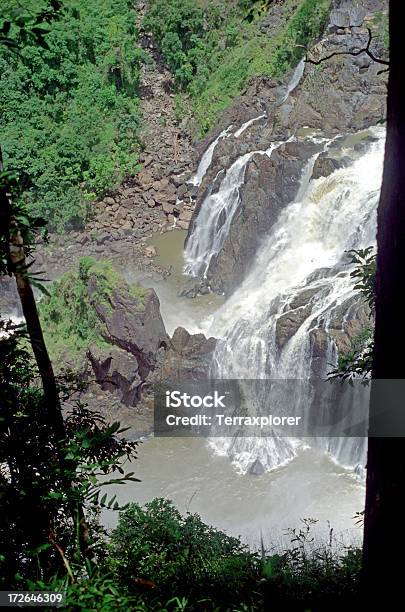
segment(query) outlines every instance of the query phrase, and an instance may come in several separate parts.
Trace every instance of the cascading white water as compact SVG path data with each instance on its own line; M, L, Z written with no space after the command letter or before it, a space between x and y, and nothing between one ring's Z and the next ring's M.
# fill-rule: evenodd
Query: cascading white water
M264 113L260 115L245 122L238 130L234 132L233 136L236 138L239 138L243 132L244 132L254 123L260 120L261 119L266 117L266 113Z
M213 256L220 251L228 234L232 221L240 202L240 196L239 192L244 180L246 168L249 162L255 154L271 156L272 152L282 144L282 142L274 142L266 151L252 151L241 156L231 165L221 183L218 192L208 195L202 205L196 220L193 231L188 241L185 251L185 258L186 264L184 272L192 276L205 276L209 267L210 262Z
M230 125L220 133L216 139L211 143L202 156L196 172L188 182L193 185L198 187L201 183L211 163L215 149L220 140L229 136L230 136L233 126L234 125ZM284 103L299 84L303 76L305 68L305 61L303 58L297 65L286 88L286 92L279 103ZM234 138L239 138L243 132L255 122L268 116L264 113L247 121L233 133Z
M292 76L288 84L287 83L286 91L284 95L281 100L281 103L285 102L293 91L297 88L303 76L305 68L305 59L303 58L297 65L293 72Z
M258 254L251 272L235 293L216 314L209 332L221 338L216 350L212 374L214 378L243 379L309 379L312 375L312 359L310 341L310 330L321 327L327 331L333 309L355 295L349 269L341 263L344 252L350 249L358 249L375 243L376 211L382 172L384 145L384 129L374 128L377 139L363 155L346 168L339 169L329 176L310 181L314 158L303 172L301 187L297 199L285 209ZM296 440L285 438L216 438L209 443L220 454L227 453L242 472L246 472L257 458L267 471L293 459L299 446ZM281 349L277 344L277 322L304 289L313 290L310 311L294 334ZM364 459L364 443L356 438L322 439L318 443L343 465L361 470ZM329 360L336 359L336 348L331 341ZM325 361L325 376L329 366Z
M204 153L201 159L195 175L190 179L189 183L195 186L199 186L201 183L212 161L213 154L216 147L219 141L229 135L231 131L233 126L230 125L218 135L218 136L209 146Z

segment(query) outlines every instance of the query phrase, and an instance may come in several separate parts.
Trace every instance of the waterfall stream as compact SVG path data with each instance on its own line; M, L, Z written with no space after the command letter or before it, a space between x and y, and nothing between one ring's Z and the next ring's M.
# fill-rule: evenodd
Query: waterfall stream
M283 142L275 142L265 151L255 150L241 156L230 166L220 184L218 192L208 195L202 205L196 220L194 229L187 244L185 251L185 273L194 276L205 276L213 256L220 251L229 232L231 224L240 202L240 195L239 191L244 181L247 166L255 154L271 156L272 152L280 146Z
M334 310L355 296L350 266L344 263L344 251L363 248L375 243L376 213L382 173L385 134L383 128L373 128L374 139L365 152L355 158L348 166L337 170L326 177L310 180L316 155L304 166L299 192L294 201L285 208L258 253L250 273L237 290L215 314L206 332L220 338L214 357L211 377L225 379L310 379L313 375L313 358L310 339L311 331L320 328L327 332ZM239 188L243 179L245 166L253 153L240 157L229 169L218 193L206 199L200 212L196 231L203 233L201 243L206 247L194 252L194 272L204 270L209 263L208 244L212 250L221 248L237 205ZM303 442L286 438L260 438L238 437L237 439L221 438L212 439L210 445L219 454L228 454L241 473L247 472L255 461L259 460L265 470L271 470L293 459ZM357 438L325 439L314 441L340 463L361 473L365 454L365 441ZM301 299L303 291L309 292L308 311L289 340L280 348L277 342L277 325L283 314L293 310L293 304ZM318 375L325 376L331 364L337 361L337 347L329 336L327 356ZM221 225L218 221L224 206L224 194L228 197L229 206Z
M233 135L235 138L239 138L243 132L244 132L253 124L261 119L266 117L266 113L264 113L247 121L236 131L235 131Z
M211 163L214 152L217 145L220 140L227 137L230 133L232 129L233 125L231 125L223 130L213 142L209 146L203 154L196 172L189 182L195 186L199 186L201 183Z
M292 92L297 88L303 76L305 68L305 59L303 58L298 64L294 70L290 80L286 87L286 91L284 95L281 100L280 105L287 100Z

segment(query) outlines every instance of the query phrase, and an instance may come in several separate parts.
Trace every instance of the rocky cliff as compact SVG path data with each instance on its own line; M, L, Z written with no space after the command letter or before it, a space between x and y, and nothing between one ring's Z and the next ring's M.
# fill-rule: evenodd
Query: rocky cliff
M360 9L356 3L335 2L324 37L308 53L308 58L315 61L333 54L329 59L317 65L306 62L302 76L295 90L285 99L286 84L263 79L252 82L245 93L225 114L217 130L207 138L201 146L205 147L228 125L240 126L248 119L264 113L266 117L248 127L241 138L224 138L216 145L212 162L197 193L196 206L189 230L187 242L193 232L199 212L207 196L218 188L223 174L233 161L248 151L267 149L271 143L296 136L298 142L287 144L273 153L270 159L254 156L246 168L244 181L239 192L240 203L229 232L220 252L213 257L206 275L212 291L230 294L246 275L261 241L267 234L283 207L295 197L299 178L305 163L313 152L313 144L303 137L310 132L324 138L331 138L365 129L385 120L386 81L387 76L383 65L376 63L365 53L349 55L367 47L371 30L373 38L370 48L376 57L386 58L386 52L376 24L377 16L386 9L386 1L363 2ZM277 27L279 15L274 9L264 21L264 26L271 34Z

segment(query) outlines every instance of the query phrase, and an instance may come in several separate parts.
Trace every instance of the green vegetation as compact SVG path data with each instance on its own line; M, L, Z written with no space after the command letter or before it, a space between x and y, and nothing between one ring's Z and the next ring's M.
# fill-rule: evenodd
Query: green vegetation
M271 37L259 28L263 13L260 9L260 3L230 2L226 4L213 0L201 3L190 0L152 0L150 9L145 19L145 26L153 32L172 71L179 89L190 96L192 109L201 132L205 133L212 127L218 116L244 88L251 77L260 76L281 77L298 63L304 52L304 47L319 37L325 26L330 7L330 0L287 0L283 8L284 18L276 34Z
M188 513L183 517L169 500L155 499L142 507L137 504L131 504L121 512L118 526L110 537L104 535L97 549L97 563L88 567L87 576L75 577L73 582L57 576L53 580L32 582L28 585L31 590L66 591L66 610L138 611L177 612L251 612L268 609L318 612L359 609L359 585L361 558L361 549L348 547L339 553L334 552L332 533L328 544L314 546L311 530L316 520L304 519L301 528L290 530L291 544L289 550L269 555L263 548L260 553L251 551L239 540L203 523L198 515Z
M388 11L377 11L374 15L372 22L373 34L375 38L380 38L384 46L385 50L389 50L389 26Z
M115 497L103 492L107 485L137 480L132 473L125 474L121 466L125 460L136 458L137 442L128 442L121 437L123 431L118 423L108 424L100 414L89 411L80 401L68 402L74 390L82 387L81 381L70 375L59 378L58 391L67 409L64 416L63 431L55 435L53 418L48 409L45 392L38 384L38 371L31 352L26 347L28 338L23 326L17 326L0 319L0 387L1 407L0 430L0 494L2 518L0 522L0 588L21 590L41 581L49 584L56 577L61 581L76 582L75 576L91 571L91 560L103 554L103 531L98 524L98 516L101 508L118 509Z
M154 584L153 596L164 602L172 594L184 596L195 601L203 601L209 592L211 598L228 605L239 602L243 593L248 592L250 584L256 570L256 558L240 541L204 524L198 515L187 514L185 518L176 510L171 502L161 499L150 502L144 509L135 503L122 513L119 524L112 536L109 563L113 574L121 585L127 584L129 589L136 593L140 591L136 580L129 581L130 576L150 581Z
M91 202L113 187L128 173L134 173L138 166L140 114L137 95L140 63L145 55L137 46L137 32L134 25L135 13L127 0L66 0L49 26L41 25L42 45L15 26L16 21L33 21L49 6L45 0L28 0L22 9L19 0L4 0L1 7L0 24L13 22L9 35L19 46L18 53L11 52L8 45L0 45L0 126L5 166L29 177L24 197L36 213L48 219L51 227L61 229L81 226L91 211Z
M370 379L372 370L372 363L374 347L374 318L376 283L376 260L377 258L374 247L370 246L365 249L347 251L350 258L350 264L355 264L358 266L350 273L355 282L354 289L358 290L359 294L363 299L369 308L369 323L363 328L359 334L352 339L350 349L345 353L339 354L337 368L328 373L328 379L332 380L337 378L342 380L363 379L364 383Z
M271 609L277 611L288 610L321 612L356 608L352 607L357 600L360 574L361 550L349 547L338 554L333 550L333 538L326 544L314 547L311 530L316 520L304 519L301 528L290 531L291 547L286 551L275 554L252 552L239 540L203 523L198 515L188 513L183 517L169 500L155 499L143 507L133 503L121 512L118 526L106 540L97 564L87 577L68 584L60 580L32 585L33 589L47 589L60 590L67 586L67 602L69 610L135 610L139 612L150 611L248 612Z
M128 286L108 261L97 261L89 257L82 257L79 262L78 272L66 272L61 279L53 284L48 293L41 301L39 305L39 312L47 345L52 357L58 359L62 356L71 356L82 352L92 344L100 346L108 346L102 337L103 326L93 306L97 303L111 310L111 296L114 289L128 291L138 302L142 308L145 291L139 286Z

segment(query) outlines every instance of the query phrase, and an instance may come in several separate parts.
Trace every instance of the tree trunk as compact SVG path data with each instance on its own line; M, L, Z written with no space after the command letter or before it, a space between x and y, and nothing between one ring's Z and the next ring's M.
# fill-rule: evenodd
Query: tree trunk
M376 302L375 339L373 361L373 379L405 379L405 366L403 360L405 342L404 307L402 279L405 271L405 89L402 82L402 58L403 52L402 3L390 1L390 66L388 90L387 136L382 187L378 212ZM398 556L403 554L403 517L405 477L405 440L400 438L375 438L369 438L367 470L363 565L364 586L372 601L382 601L396 592L403 592L403 559L398 563ZM376 388L371 386L370 419L378 413Z
M65 474L65 470L68 466L61 450L61 444L66 437L66 432L62 414L57 385L52 365L45 342L34 295L28 274L23 237L18 229L17 224L12 212L12 206L5 186L0 186L0 221L1 235L8 243L7 255L9 272L15 277L17 288L28 333L42 383L46 412L46 419L57 450L62 477L65 481L66 492L71 488L72 484L70 480ZM88 530L82 503L72 503L71 512L74 524L77 530L80 550L85 558L88 553ZM2 154L0 146L0 173L3 169Z

